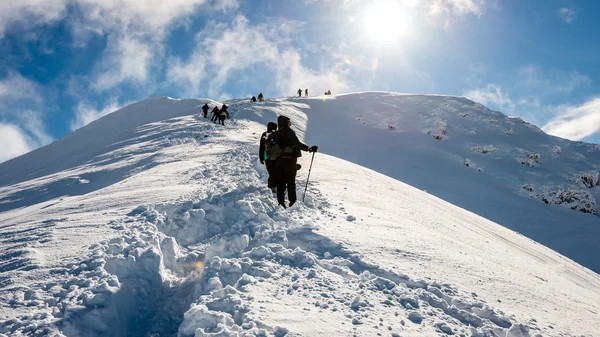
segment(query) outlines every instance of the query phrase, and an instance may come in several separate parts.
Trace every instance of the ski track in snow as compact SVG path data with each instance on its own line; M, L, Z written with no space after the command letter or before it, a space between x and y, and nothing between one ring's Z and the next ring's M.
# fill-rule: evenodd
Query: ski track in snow
M248 128L247 123L229 120L226 127L220 129L191 117L181 119L189 131L172 132L161 140L173 146L208 146L209 140L203 136L211 132L210 138L229 139L219 144L224 148L202 166L186 171L185 176L200 188L169 203L143 204L105 225L113 232L112 238L89 246L87 259L46 270L49 277L31 281L28 288L12 281L22 273L39 268L36 246L54 239L53 229L62 219L47 220L35 227L21 229L1 228L0 291L5 306L37 309L31 313L0 322L0 336L130 336L134 337L161 336L195 337L206 336L306 336L287 325L285 315L303 311L308 320L321 316L331 323L329 334L355 336L430 336L443 335L520 337L543 335L534 317L524 323L510 313L502 312L474 294L442 280L417 279L397 270L388 270L372 263L358 252L319 233L319 227L327 217L342 216L348 221L356 221L355 217L337 209L315 185L311 185L306 201L286 210L278 206L266 184L265 170L256 163L256 143L228 135ZM444 136L442 124L432 120L439 135ZM298 192L301 197L304 184L298 181ZM404 254L405 258L417 259L421 257ZM230 109L235 117L235 103Z

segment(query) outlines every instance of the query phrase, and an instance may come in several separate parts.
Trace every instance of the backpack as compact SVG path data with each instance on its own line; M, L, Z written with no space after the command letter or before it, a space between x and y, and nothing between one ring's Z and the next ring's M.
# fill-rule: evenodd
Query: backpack
M266 154L269 160L274 160L278 158L282 153L282 149L279 144L279 131L275 131L268 135L268 136L265 142L266 152Z

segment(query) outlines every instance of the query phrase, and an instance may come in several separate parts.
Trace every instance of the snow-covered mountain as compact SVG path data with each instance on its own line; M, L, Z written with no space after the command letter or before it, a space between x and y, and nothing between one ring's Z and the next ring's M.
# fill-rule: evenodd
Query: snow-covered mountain
M198 116L202 104L211 100L178 100L155 96L106 116L45 147L0 165L0 335L13 336L403 336L463 335L468 336L594 336L600 329L600 276L589 269L600 271L598 237L600 226L596 205L600 151L597 146L550 137L535 127L462 98L370 92L326 97L278 99L252 104L243 99L227 102L232 117L224 128ZM278 207L266 185L266 171L257 161L258 139L266 124L281 114L290 116L299 136L318 147L305 202L286 210ZM304 156L298 181L305 179L310 158Z

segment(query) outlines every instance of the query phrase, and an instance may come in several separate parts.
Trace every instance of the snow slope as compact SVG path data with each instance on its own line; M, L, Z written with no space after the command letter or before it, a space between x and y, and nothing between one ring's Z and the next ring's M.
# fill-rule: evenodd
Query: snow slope
M349 124L356 120L353 114L328 116L330 102L342 102L343 96L331 101L279 99L251 106L241 101L228 102L233 118L222 128L194 115L206 100L177 100L154 97L107 116L42 149L0 165L0 336L315 336L328 334L336 336L426 336L449 334L472 336L594 336L600 328L600 277L592 271L519 234L404 183L342 159L320 153L316 155L306 202L285 210L278 207L266 185L266 171L256 162L257 142L266 122L283 113L291 116L298 133L327 152L349 156L358 149L360 133L380 134L383 129L399 137L408 132ZM341 132L325 137L318 132L335 124ZM373 93L349 95L347 99L372 101ZM309 158L304 156L299 181L306 176ZM390 156L374 157L381 147L373 146L370 158L385 159ZM597 217L566 209L567 215ZM564 210L541 203L539 210Z
M281 111L291 116L301 129L309 130L308 140L312 144L318 144L323 152L369 168L418 188L516 231L545 245L571 258L596 272L600 272L600 243L600 219L597 215L596 200L600 200L600 145L569 141L548 135L536 127L517 118L511 118L464 98L426 95L407 95L383 92L366 92L353 94L276 100L250 108L260 114L264 111Z

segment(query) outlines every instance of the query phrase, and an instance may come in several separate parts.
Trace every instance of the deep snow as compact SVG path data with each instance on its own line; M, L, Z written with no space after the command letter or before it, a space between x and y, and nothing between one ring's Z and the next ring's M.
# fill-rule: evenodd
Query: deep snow
M0 333L9 336L286 336L347 335L428 336L446 334L473 336L593 336L600 328L600 276L526 237L451 204L458 204L489 217L507 221L503 225L549 241L583 262L599 248L576 237L597 234L598 216L538 201L538 189L562 185L598 196L593 177L570 185L571 172L589 172L598 168L593 145L573 143L549 137L532 126L500 116L464 99L382 93L362 93L336 97L305 99L276 99L252 106L242 99L228 102L232 117L223 128L197 116L205 100L176 100L157 96L115 112L48 146L0 165ZM265 169L256 162L259 136L276 114L290 115L299 134L324 152L316 155L306 202L287 210L278 207L266 185ZM305 179L309 157L304 156L298 181ZM531 184L531 191L521 192L521 184ZM513 134L499 133L510 124Z

